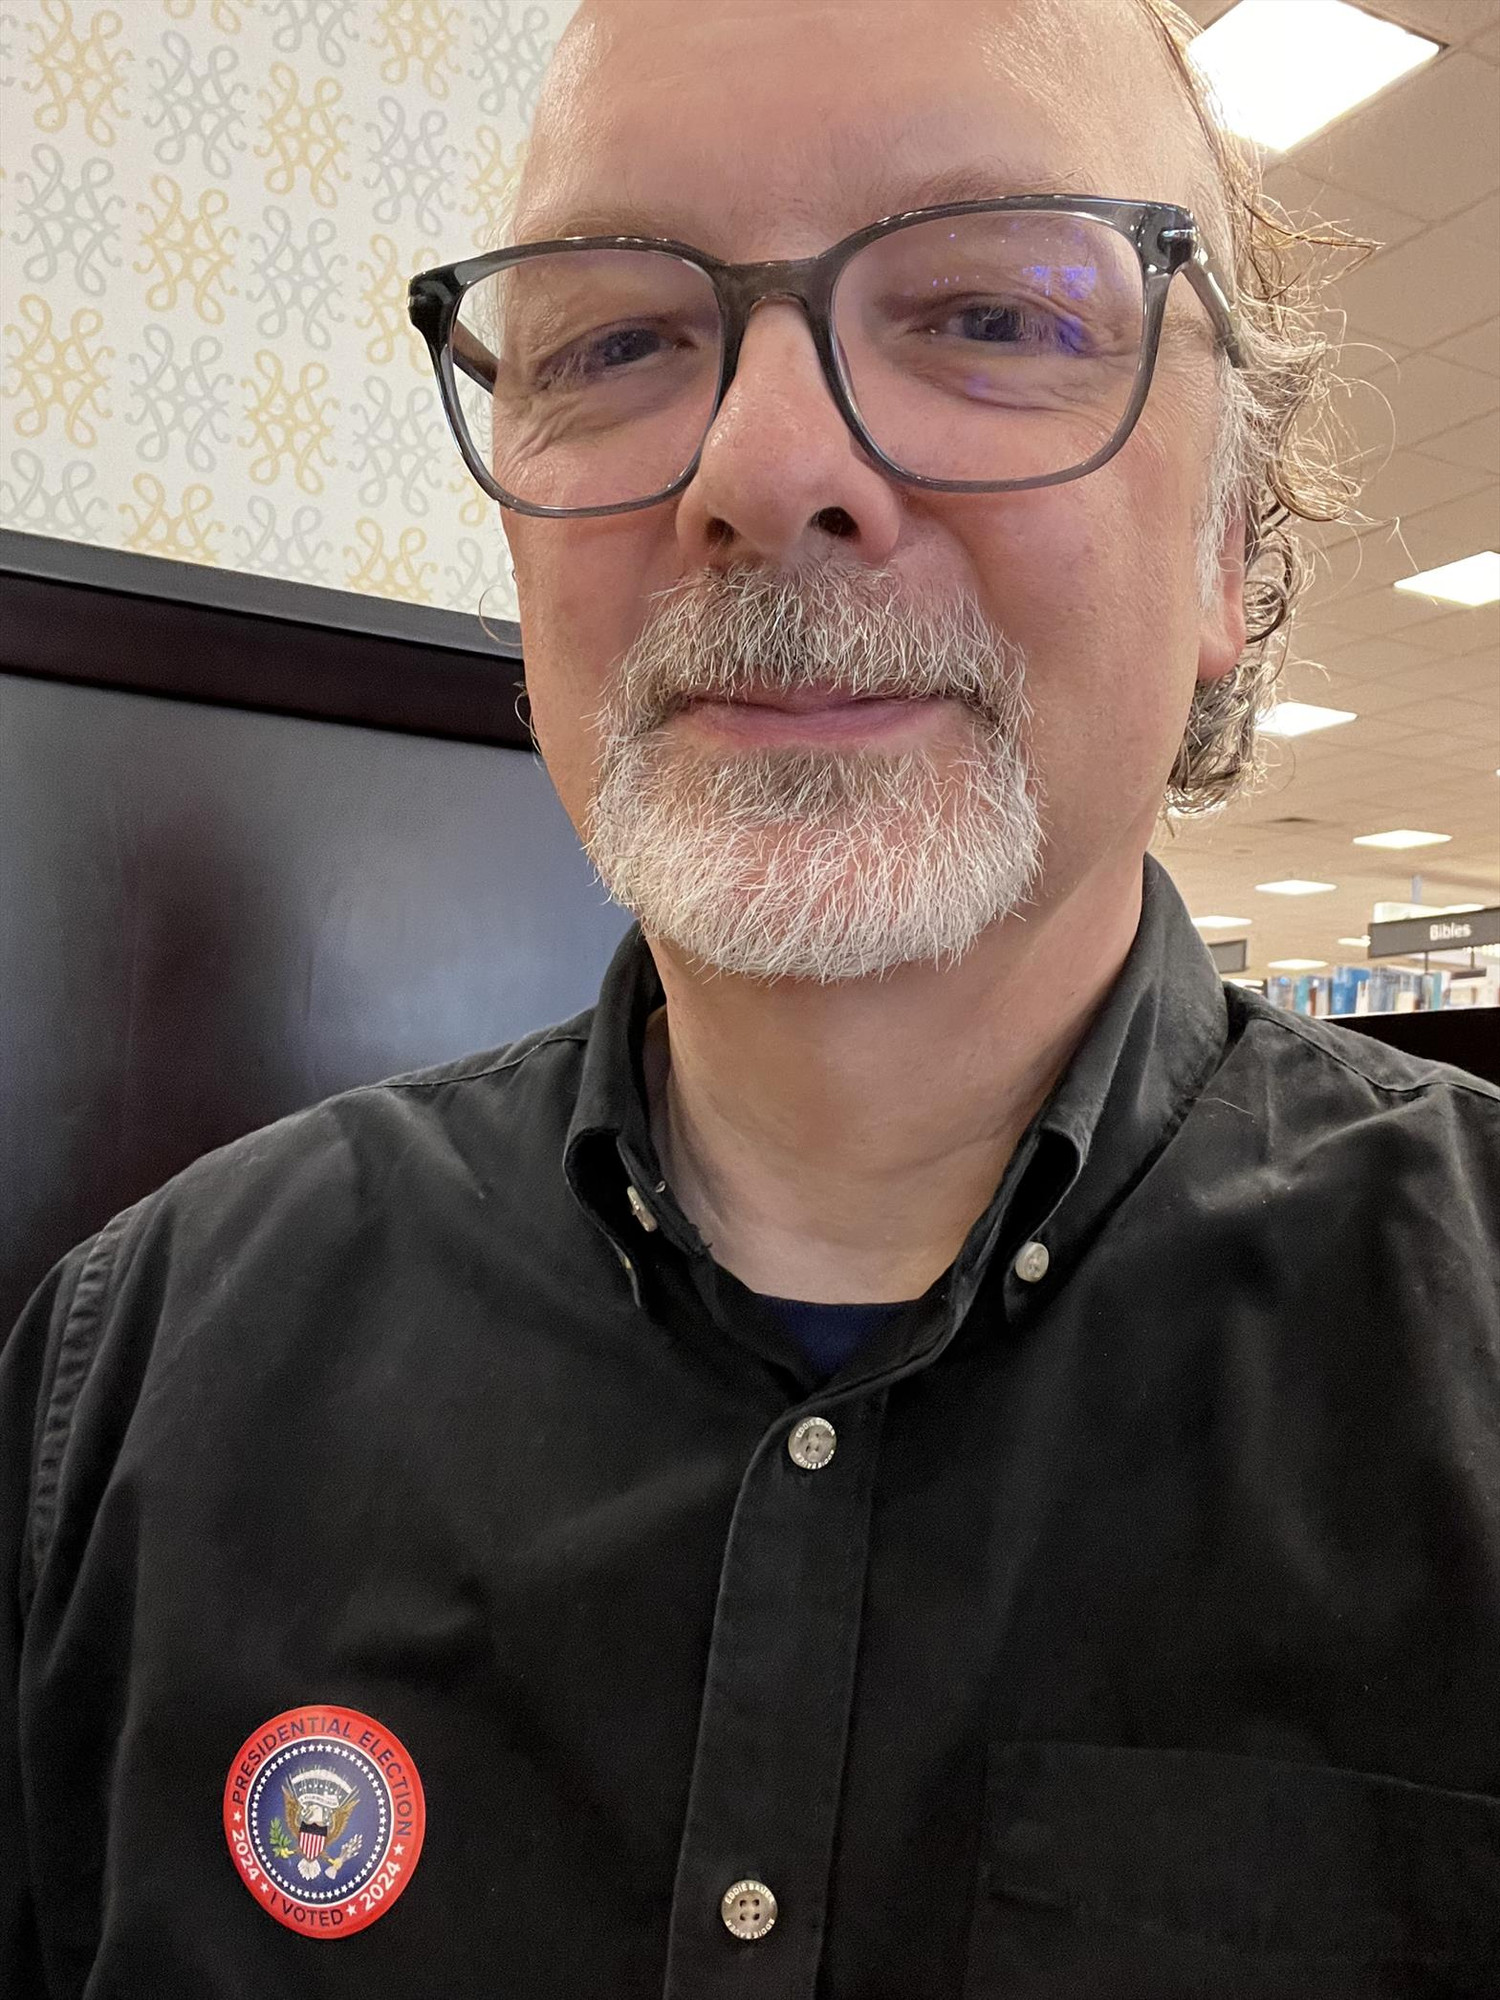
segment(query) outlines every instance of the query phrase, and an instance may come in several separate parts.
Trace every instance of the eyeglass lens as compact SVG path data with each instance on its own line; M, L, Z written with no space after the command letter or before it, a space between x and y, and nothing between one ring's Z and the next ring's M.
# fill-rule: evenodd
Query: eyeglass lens
M941 480L992 482L1053 475L1083 466L1111 441L1127 414L1140 356L1144 315L1141 265L1130 240L1107 223L1066 213L998 212L925 220L875 238L843 267L832 302L835 348L851 400L876 445L908 473ZM461 303L454 341L461 412L474 450L507 494L534 505L589 509L644 499L667 490L692 464L712 420L722 360L722 324L715 290L706 273L668 252L589 249L552 253L513 264L470 288Z

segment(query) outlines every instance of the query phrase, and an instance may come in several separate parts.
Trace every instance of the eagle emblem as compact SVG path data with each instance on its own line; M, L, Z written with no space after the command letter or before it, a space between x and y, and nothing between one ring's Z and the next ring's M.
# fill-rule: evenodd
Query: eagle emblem
M360 1797L359 1788L340 1774L321 1766L299 1770L290 1780L282 1779L284 1816L282 1840L277 1844L275 1824L271 1830L272 1844L288 1859L299 1848L298 1873L309 1881L325 1876L335 1880L342 1867L358 1853L363 1842L357 1834L337 1846Z

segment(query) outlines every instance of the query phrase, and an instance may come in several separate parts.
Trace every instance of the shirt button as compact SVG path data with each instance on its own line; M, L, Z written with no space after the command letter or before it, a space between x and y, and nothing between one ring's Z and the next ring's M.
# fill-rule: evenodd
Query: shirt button
M1015 1260L1013 1268L1017 1277L1025 1282L1036 1283L1046 1276L1050 1262L1050 1254L1043 1243L1033 1240L1023 1245Z
M725 1892L721 1904L721 1915L728 1930L738 1939L752 1941L765 1936L774 1925L778 1912L777 1900L771 1890L759 1881L747 1879L735 1883Z
M815 1470L825 1466L834 1455L837 1441L835 1427L825 1418L818 1415L801 1420L788 1437L788 1451L793 1462L802 1469Z
M655 1232L658 1228L657 1220L634 1185L627 1184L627 1199L634 1215L643 1230L647 1232Z

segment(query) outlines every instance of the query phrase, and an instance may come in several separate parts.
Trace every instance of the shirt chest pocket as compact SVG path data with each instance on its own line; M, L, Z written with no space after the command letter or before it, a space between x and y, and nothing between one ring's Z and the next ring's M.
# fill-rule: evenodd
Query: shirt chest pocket
M991 1746L979 1882L963 2000L1385 2000L1500 2000L1500 1798L1418 1785L1367 1772L1199 1751L1010 1741Z

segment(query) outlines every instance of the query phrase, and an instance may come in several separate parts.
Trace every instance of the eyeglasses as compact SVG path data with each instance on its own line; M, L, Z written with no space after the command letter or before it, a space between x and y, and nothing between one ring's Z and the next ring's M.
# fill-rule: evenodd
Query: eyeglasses
M1156 363L1170 281L1181 270L1208 313L1216 340L1234 366L1244 366L1229 287L1184 207L1092 197L1048 196L952 204L885 217L809 259L732 265L670 238L576 237L506 248L418 274L409 283L409 315L431 352L445 413L467 465L488 496L523 514L554 517L623 513L665 501L686 487L736 368L751 309L765 298L801 303L829 390L860 446L891 476L940 492L1003 492L1058 484L1093 472L1123 447L1144 406Z

